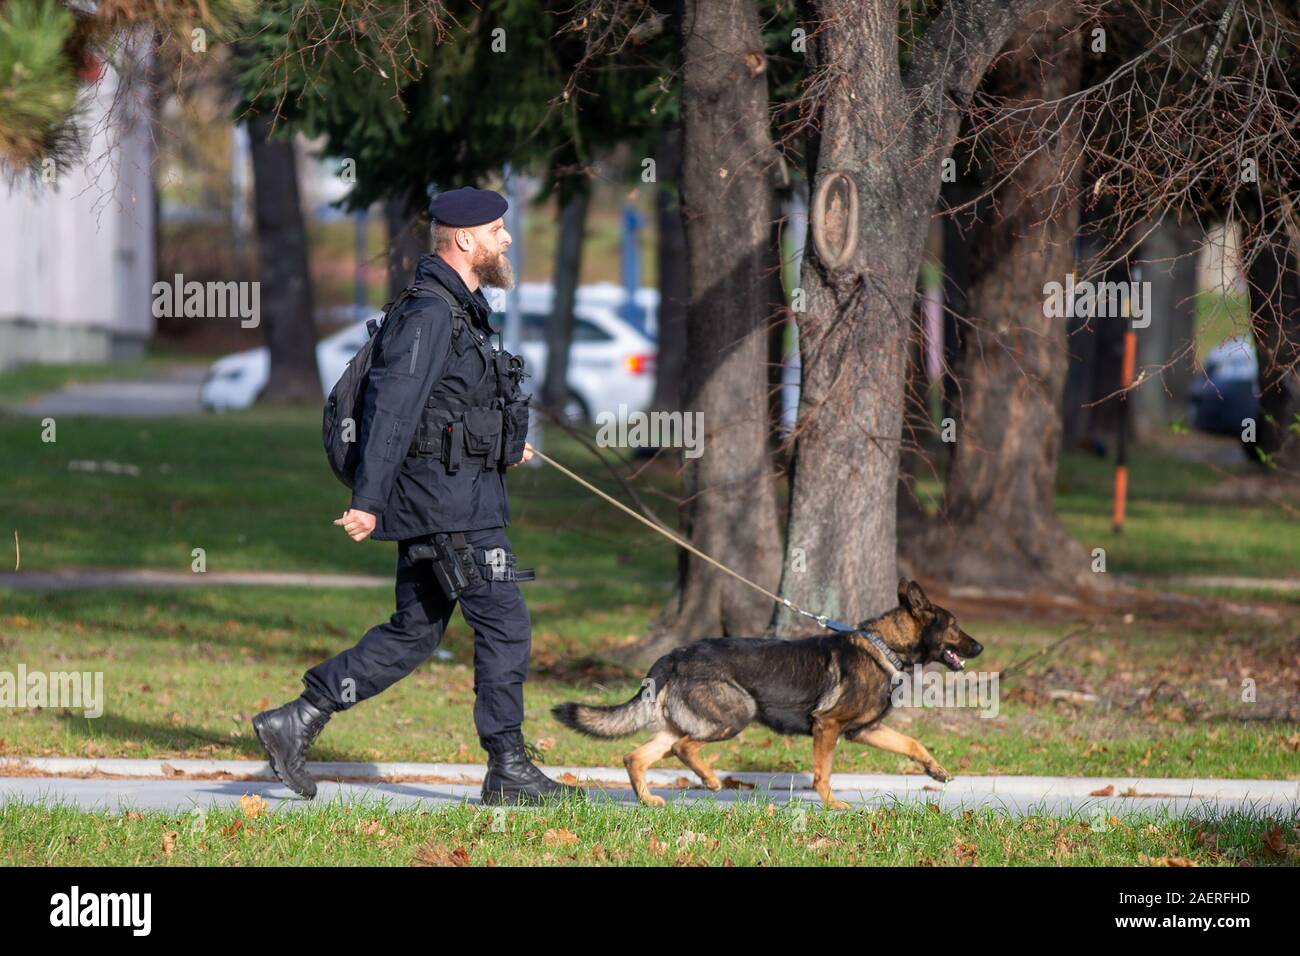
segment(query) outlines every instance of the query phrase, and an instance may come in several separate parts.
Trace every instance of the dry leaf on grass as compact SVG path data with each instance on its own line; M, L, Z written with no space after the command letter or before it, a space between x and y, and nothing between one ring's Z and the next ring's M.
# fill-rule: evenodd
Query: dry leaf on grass
M545 831L543 838L544 843L549 846L562 845L570 845L579 843L579 838L577 834L565 828L552 828Z
M417 849L413 861L413 865L431 867L462 867L470 865L470 857L468 851L463 847L457 847L449 851L445 847L429 843Z

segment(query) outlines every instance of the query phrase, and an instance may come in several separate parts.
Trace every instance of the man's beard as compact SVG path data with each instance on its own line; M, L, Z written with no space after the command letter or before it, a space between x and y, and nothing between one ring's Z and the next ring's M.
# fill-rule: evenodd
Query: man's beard
M514 287L514 278L511 263L504 253L494 255L481 250L482 256L476 256L471 268L473 273L482 285L508 291Z

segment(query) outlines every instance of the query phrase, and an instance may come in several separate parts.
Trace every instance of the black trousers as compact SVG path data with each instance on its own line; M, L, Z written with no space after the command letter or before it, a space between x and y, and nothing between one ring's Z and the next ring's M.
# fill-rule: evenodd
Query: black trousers
M428 561L411 561L408 557L410 546L430 541L429 537L399 540L396 579L396 610L388 622L372 627L355 646L305 672L305 695L315 706L328 711L342 710L383 691L427 660L440 644L456 602L447 599L433 575ZM464 617L475 633L474 719L481 746L490 753L499 753L509 745L522 741L523 691L531 646L531 623L522 593L515 581L487 581L463 592L458 599ZM486 579L487 571L482 550L500 547L511 551L504 528L465 532Z

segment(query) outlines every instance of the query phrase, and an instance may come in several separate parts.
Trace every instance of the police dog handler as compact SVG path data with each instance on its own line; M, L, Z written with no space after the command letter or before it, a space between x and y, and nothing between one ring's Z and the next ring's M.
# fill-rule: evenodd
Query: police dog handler
M368 538L397 541L396 610L388 622L373 627L354 646L306 672L302 696L254 718L253 725L280 780L303 797L314 798L317 788L306 767L306 753L333 713L380 693L428 659L439 645L457 601L475 636L475 726L489 760L481 798L488 803L531 803L582 791L551 780L529 760L522 733L523 695L531 644L531 622L518 583L530 574L516 571L505 529L509 520L505 469L532 457L518 426L528 407L518 400L519 361L491 345L490 307L479 286L509 289L515 284L506 250L512 241L502 217L509 204L499 193L466 187L442 193L431 204L434 252L419 259L413 284L394 304L374 346L369 382L356 436L360 453L349 509L335 522L357 543ZM517 440L514 462L504 448L512 423Z

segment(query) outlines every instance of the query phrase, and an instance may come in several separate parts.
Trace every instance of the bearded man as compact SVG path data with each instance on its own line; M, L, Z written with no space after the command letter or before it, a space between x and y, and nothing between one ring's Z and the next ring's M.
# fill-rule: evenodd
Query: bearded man
M475 726L489 762L480 798L489 803L529 803L582 792L552 780L531 762L522 736L523 694L531 644L531 621L517 581L530 579L531 572L517 570L505 531L509 518L505 470L531 458L532 448L525 443L527 404L517 389L523 362L491 344L490 307L479 286L510 289L515 282L506 252L512 241L502 217L509 204L495 192L466 187L439 194L430 206L434 252L420 257L412 285L394 302L378 334L356 434L360 454L349 509L335 522L354 540L397 540L396 611L388 622L373 627L353 647L307 671L303 696L254 718L253 726L279 779L303 797L314 798L317 786L306 768L306 753L331 715L379 693L414 670L437 650L457 602L475 637Z

